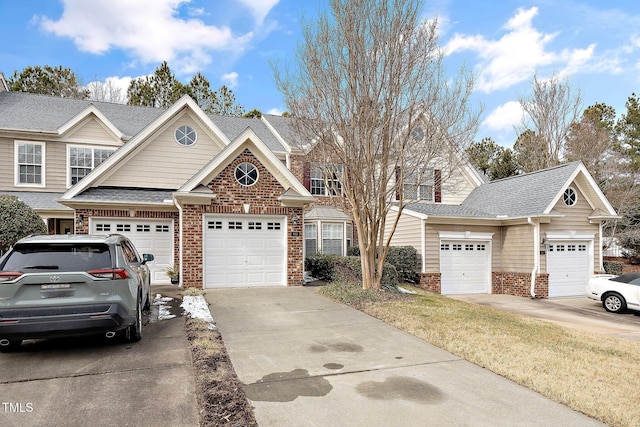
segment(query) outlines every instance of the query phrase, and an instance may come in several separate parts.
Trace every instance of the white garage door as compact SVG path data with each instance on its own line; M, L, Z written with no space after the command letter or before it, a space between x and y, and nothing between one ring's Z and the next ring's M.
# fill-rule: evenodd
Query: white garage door
M285 217L251 216L241 216L205 216L204 222L205 226L205 287L209 288L218 287L263 286L286 285L286 242Z
M467 241L442 241L440 251L441 289L441 294L489 293L490 287L490 279L489 242Z
M173 262L174 257L173 254L174 247L173 242L173 229L172 220L157 220L108 218L92 218L91 225L91 232L95 234L101 234L116 233L124 235L130 239L140 254L149 253L154 255L154 260L148 264L150 269L152 284L166 284L170 283L170 279L166 276L165 271Z
M585 289L590 276L589 247L589 242L563 241L556 241L548 245L547 256L547 271L549 275L549 297L570 296L580 296L584 295Z

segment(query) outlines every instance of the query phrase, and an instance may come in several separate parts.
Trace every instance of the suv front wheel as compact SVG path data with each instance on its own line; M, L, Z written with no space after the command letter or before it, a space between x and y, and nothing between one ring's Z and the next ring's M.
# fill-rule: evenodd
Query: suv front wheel
M139 341L142 337L142 300L140 294L137 299L136 308L136 319L135 323L126 328L124 335L125 341L130 342L134 342Z

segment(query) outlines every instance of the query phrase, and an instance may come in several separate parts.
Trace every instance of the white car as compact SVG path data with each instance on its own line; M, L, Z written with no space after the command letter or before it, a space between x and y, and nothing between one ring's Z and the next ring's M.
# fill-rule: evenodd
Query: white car
M604 308L607 312L619 313L628 309L640 311L640 273L630 273L619 276L604 274L594 276L590 279L586 288L586 296L591 299L601 301Z

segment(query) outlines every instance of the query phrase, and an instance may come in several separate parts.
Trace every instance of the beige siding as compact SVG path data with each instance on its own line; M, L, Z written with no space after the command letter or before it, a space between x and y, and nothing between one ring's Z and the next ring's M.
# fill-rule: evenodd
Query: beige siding
M118 168L116 173L108 177L101 185L110 186L134 186L138 187L176 189L182 185L216 155L220 152L220 147L204 129L200 123L187 113L182 115L159 130L157 134L150 137L150 143L143 147ZM174 133L177 127L183 125L191 126L197 132L197 139L196 143L188 147L179 146L174 137ZM140 176L144 176L144 180L140 180Z
M411 246L415 248L421 256L422 252L421 243L421 220L413 216L403 213L400 218L397 227L391 240L391 246ZM396 216L398 212L392 211L387 216L385 228L385 237L389 235L391 229Z
M502 272L511 272L528 273L533 269L534 263L534 249L533 245L534 231L534 226L527 224L519 225L503 227L502 248Z
M500 256L502 243L501 238L500 227L455 225L445 224L430 224L426 223L426 272L440 272L440 232L459 232L486 233L493 233L491 243L492 267L492 271L498 270L501 262Z
M460 170L442 183L442 204L448 204L458 205L463 202L475 187L465 174Z
M2 165L0 168L0 190L12 190L14 187L14 142L12 139L0 138L0 161L2 161Z
M570 207L565 205L561 198L554 207L553 212L563 215L563 217L552 219L551 224L543 224L541 230L541 237L545 237L545 233L565 233L586 234L597 235L594 244L594 267L597 271L600 267L599 262L601 246L599 232L599 223L590 224L588 217L592 214L593 209L589 204L580 190L575 186L573 186L578 195L576 204ZM546 273L546 255L541 257L541 270Z
M104 125L93 116L90 116L77 125L69 132L63 136L65 140L76 143L89 143L87 144L97 143L101 145L106 143L107 144L116 146L121 145L121 141L114 136Z
M61 192L66 191L67 187L66 183L67 179L66 168L67 162L66 155L67 157L66 144L58 142L48 142L46 145L46 191L50 191Z

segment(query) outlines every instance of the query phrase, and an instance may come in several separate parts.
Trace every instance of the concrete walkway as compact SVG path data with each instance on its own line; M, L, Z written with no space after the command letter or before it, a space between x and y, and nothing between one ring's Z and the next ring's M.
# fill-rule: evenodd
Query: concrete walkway
M313 288L256 288L207 290L206 295L213 316L219 328L236 371L255 409L259 426L541 426L551 425L574 426L596 426L601 424L564 406L453 355L358 311L318 295Z

